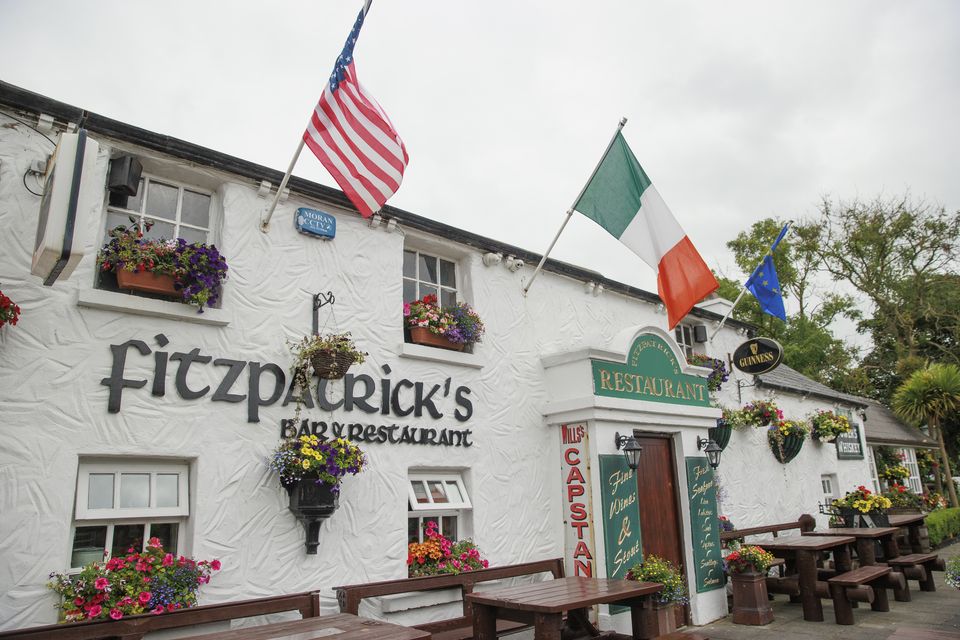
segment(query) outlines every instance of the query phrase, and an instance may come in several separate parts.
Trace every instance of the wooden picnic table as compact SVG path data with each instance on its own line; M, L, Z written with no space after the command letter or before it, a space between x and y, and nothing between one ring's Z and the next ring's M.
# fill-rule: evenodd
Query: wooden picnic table
M879 540L883 550L883 554L886 559L894 558L900 555L895 537L899 529L895 527L883 527L881 528L835 528L803 533L804 536L820 535L821 536L852 537L856 538L856 545L857 555L860 566L870 566L877 563L875 542Z
M929 540L924 541L921 537L921 530L924 525L925 514L920 513L918 514L905 514L889 515L888 518L891 526L906 528L908 532L907 539L909 545L912 553L930 553Z
M642 608L650 597L662 589L662 584L627 580L574 577L568 577L524 585L493 589L465 595L472 606L473 616L474 640L496 640L496 622L498 618L533 624L535 640L560 640L564 612L568 612L568 625L576 625L593 637L600 635L599 631L588 619L588 609L597 604L618 604L631 607L632 631L633 638L645 638L646 621L645 616L651 610Z
M817 558L820 552L831 550L834 555L834 561L837 571L842 573L850 570L851 564L848 545L856 542L856 538L849 536L811 535L796 536L765 539L751 541L751 545L757 545L777 556L784 558L796 569L804 620L811 621L824 621L822 604L817 591Z
M342 613L334 615L323 616L243 628L228 631L192 636L178 640L281 640L285 638L296 640L329 638L333 640L430 640L431 634L425 631L365 618L350 614Z

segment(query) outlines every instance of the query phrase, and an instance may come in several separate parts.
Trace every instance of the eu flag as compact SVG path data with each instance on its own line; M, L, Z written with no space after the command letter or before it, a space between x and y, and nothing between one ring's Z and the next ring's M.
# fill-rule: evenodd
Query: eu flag
M762 311L786 321L785 309L778 279L775 269L772 255L768 254L745 283L745 287L755 296L759 303Z

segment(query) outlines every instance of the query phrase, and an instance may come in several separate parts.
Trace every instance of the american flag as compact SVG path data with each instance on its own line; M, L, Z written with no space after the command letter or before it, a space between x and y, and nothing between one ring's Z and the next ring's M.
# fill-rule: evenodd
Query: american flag
M367 0L356 21L304 133L304 142L330 173L363 217L371 217L399 188L409 158L404 145L389 119L375 99L362 88L357 77L353 56L354 47L370 4Z

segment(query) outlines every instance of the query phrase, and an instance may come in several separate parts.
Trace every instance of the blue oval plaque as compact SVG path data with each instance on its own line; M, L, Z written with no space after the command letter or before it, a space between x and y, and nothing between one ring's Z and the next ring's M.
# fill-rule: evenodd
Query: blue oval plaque
M332 215L318 210L307 208L298 208L294 218L297 231L301 233L326 240L330 240L334 238L336 233L336 219Z

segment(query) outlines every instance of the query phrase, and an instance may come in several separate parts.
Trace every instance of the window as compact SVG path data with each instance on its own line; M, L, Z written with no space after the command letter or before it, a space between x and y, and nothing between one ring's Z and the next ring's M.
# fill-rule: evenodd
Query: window
M456 262L436 256L427 254L414 250L404 250L403 263L403 302L411 302L430 294L437 295L438 303L443 307L456 305L458 300L458 278Z
M874 447L867 447L869 466L874 493L880 493L880 484L875 461L874 451Z
M675 328L675 337L678 345L684 353L687 358L691 357L694 352L694 328L690 325L680 323Z
M832 475L821 475L821 486L825 505L830 505L835 498L836 498L835 489L837 483L836 476Z
M105 240L109 239L106 233L115 227L129 225L131 216L142 222L145 218L155 222L149 233L145 231L145 239L168 239L183 238L188 242L208 242L211 226L211 193L200 189L173 181L144 174L140 181L137 195L129 197L125 206L108 205L105 234Z
M427 522L432 521L437 523L439 532L450 540L457 540L465 536L463 518L464 513L472 508L461 474L457 473L411 473L409 477L408 492L408 542L422 542L424 528Z
M916 456L916 450L913 448L903 448L898 451L903 456L903 463L910 472L910 476L906 481L910 490L918 494L922 494L922 484L920 476L919 468Z
M189 514L189 469L186 463L117 460L97 462L80 462L76 498L76 511L71 552L71 567L78 568L96 560L101 560L126 552L130 546L140 551L150 537L158 537L167 551L176 554L180 552L180 534Z

